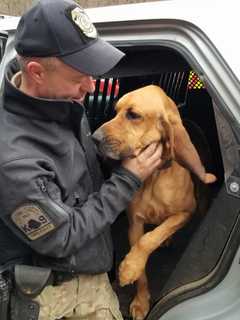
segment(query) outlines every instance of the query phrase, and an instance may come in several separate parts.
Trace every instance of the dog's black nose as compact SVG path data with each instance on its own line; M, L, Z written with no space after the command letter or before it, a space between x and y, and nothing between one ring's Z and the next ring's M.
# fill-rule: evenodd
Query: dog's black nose
M100 128L99 128L93 133L92 138L96 145L99 146L99 144L103 141L104 137L103 130Z

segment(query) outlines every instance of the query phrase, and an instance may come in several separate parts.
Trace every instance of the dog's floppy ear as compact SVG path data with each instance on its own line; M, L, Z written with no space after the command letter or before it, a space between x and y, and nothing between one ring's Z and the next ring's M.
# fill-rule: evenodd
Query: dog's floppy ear
M171 125L173 129L174 148L175 160L185 167L198 176L200 180L201 180L205 183L212 183L217 179L214 175L206 173L205 169L201 161L197 151L192 143L188 134L182 123L177 107L173 101L169 97L169 104L167 107L168 118Z
M169 122L168 120L163 117L161 117L160 122L163 129L162 139L163 147L162 155L162 159L164 162L170 160L174 159L174 134L173 127Z

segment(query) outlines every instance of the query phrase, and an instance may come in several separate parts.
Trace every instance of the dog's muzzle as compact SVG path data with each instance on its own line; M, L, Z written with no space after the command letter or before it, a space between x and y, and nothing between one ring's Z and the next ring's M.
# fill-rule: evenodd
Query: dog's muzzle
M92 136L93 140L95 143L97 147L99 153L104 156L111 158L111 159L120 160L121 158L119 150L119 148L121 144L121 142L114 138L110 136L105 136L104 131L102 128L100 128L96 130Z

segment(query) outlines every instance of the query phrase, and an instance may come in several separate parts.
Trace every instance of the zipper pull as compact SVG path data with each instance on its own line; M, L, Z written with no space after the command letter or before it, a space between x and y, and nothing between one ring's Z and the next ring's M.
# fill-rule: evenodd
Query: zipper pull
M39 185L42 192L46 192L47 190L45 183L41 178L39 181Z

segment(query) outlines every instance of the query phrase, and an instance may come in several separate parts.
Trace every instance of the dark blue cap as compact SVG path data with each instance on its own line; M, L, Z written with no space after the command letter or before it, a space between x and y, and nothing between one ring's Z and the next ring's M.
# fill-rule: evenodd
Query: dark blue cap
M115 66L125 54L99 37L96 29L83 9L77 4L70 0L41 0L22 16L17 27L15 38L15 49L19 55L27 57L57 57L67 64L80 72L95 76L101 75L107 72Z

